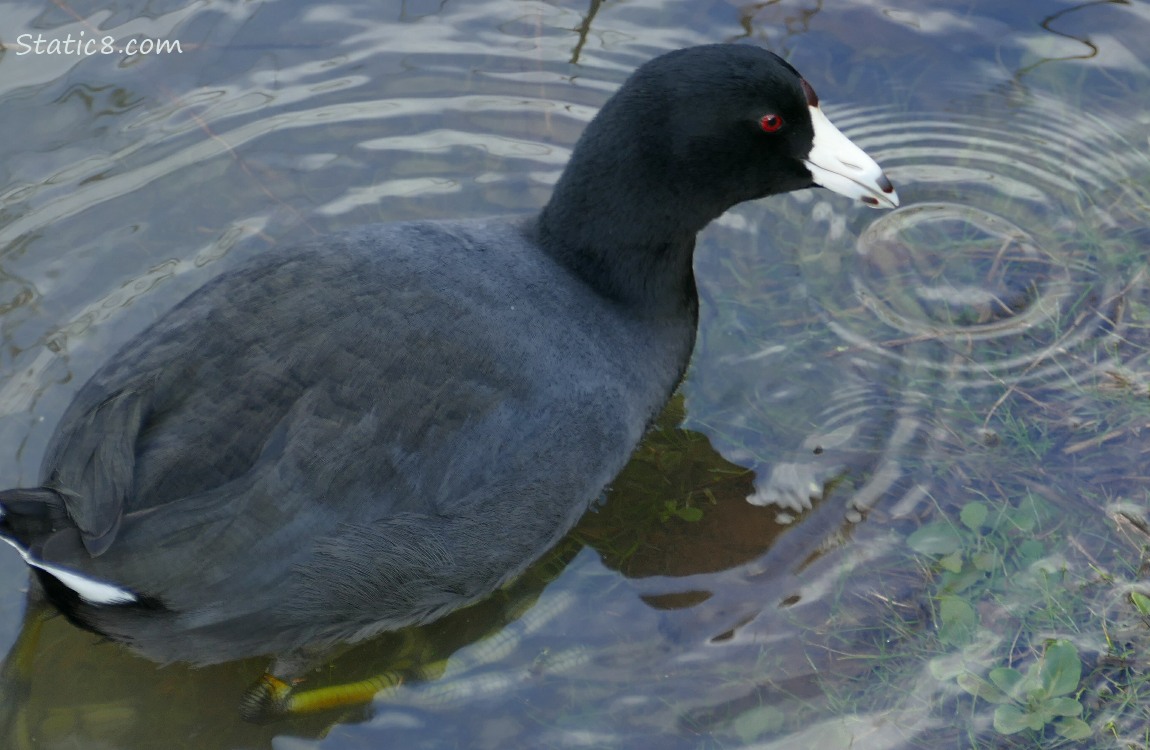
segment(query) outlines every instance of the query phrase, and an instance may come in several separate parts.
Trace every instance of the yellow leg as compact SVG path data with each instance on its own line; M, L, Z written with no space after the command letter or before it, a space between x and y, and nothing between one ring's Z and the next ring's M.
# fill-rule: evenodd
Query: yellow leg
M397 687L402 684L403 678L398 672L388 672L360 681L306 690L297 691L293 684L267 673L246 694L241 704L241 715L247 720L261 723L291 715L315 712L369 703L379 692Z
M381 691L397 687L402 683L402 676L395 672L389 672L377 676L356 682L296 692L289 697L287 708L289 713L307 713L369 702Z

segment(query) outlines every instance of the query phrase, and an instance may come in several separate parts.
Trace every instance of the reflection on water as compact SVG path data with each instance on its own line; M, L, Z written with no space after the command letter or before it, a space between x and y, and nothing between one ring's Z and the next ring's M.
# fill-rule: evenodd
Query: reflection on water
M1117 363L1111 351L1137 333L1141 321L1124 312L1143 284L1142 260L1128 238L1145 196L1128 187L1150 168L1150 160L1135 144L1112 136L1100 121L1068 111L1052 101L991 116L917 120L891 111L867 111L839 118L863 134L858 141L881 156L899 182L914 190L915 202L852 231L824 200L809 210L813 221L800 239L796 273L803 281L801 301L790 288L781 293L810 307L821 326L812 330L806 319L788 327L730 364L778 390L764 395L760 408L772 414L734 414L717 431L778 419L782 402L793 402L802 419L814 425L798 450L782 460L770 444L762 458L749 454L751 440L733 433L728 457L760 470L754 502L800 512L822 495L824 485L849 467L845 455L873 440L903 441L897 451L903 460L910 456L909 433L934 426L946 432L981 412L982 424L961 439L997 440L1008 410L1036 387L1065 394L1098 380ZM820 386L831 405L811 413L810 376L798 392L791 379L771 377L781 368L792 368L827 380ZM964 412L941 421L929 414L945 406ZM882 492L889 492L890 459L874 471L884 478ZM871 507L874 492L850 500L860 510Z
M0 146L0 439L3 486L33 482L46 439L72 392L118 344L234 259L292 239L368 221L526 212L542 204L584 122L634 66L664 49L743 37L789 55L812 80L837 123L887 167L906 205L889 215L862 211L817 191L740 208L705 234L696 257L704 320L686 392L688 433L674 430L672 410L600 506L558 551L505 593L432 626L359 645L308 677L313 686L397 673L403 680L369 705L258 728L236 720L237 698L265 665L254 661L196 670L151 665L54 619L46 622L26 680L5 679L6 729L27 747L229 747L295 748L410 747L874 747L1056 746L1057 730L1007 736L994 731L996 705L962 687L995 668L1028 668L1051 638L1074 641L1082 663L1081 706L1099 748L1133 737L1147 718L1130 692L1150 644L1136 595L1147 595L1141 561L1150 537L1145 498L1150 292L1144 262L1150 235L1150 169L1146 155L1149 14L1144 3L896 3L538 2L389 3L125 5L93 12L71 4L0 8L6 33L110 33L182 40L183 57L17 58L10 44L0 59L0 132L20 135ZM0 556L6 646L19 630L25 573L15 556ZM948 519L959 530L948 558L916 555L905 542L914 529ZM959 516L973 501L1014 518L1032 508L1033 524L1004 530Z

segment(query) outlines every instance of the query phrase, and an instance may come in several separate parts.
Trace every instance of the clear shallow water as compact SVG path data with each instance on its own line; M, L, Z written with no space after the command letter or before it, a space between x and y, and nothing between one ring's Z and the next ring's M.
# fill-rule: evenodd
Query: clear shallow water
M583 125L631 68L667 48L748 37L786 55L813 82L834 120L887 167L905 202L901 211L879 214L816 191L738 208L702 237L696 263L705 306L699 346L684 394L688 432L660 431L641 450L609 499L558 552L505 595L432 628L364 643L310 678L320 685L400 668L410 681L366 707L253 728L236 720L236 702L264 664L259 660L199 671L156 667L52 620L35 652L29 694L5 696L17 746L142 748L554 747L1032 747L1039 739L994 731L994 705L964 692L955 675L1034 663L1046 638L1075 642L1084 666L1082 702L1096 733L1083 747L1127 747L1112 738L1138 738L1139 702L1099 697L1137 679L1149 642L1130 593L1142 590L1146 508L1146 247L1150 245L1147 153L1150 13L1143 4L990 3L886 4L569 3L151 4L92 10L82 6L6 5L0 76L0 176L0 446L4 486L34 482L44 444L70 396L108 354L176 300L240 257L295 238L371 221L524 212L541 206ZM969 503L1034 511L1034 527L961 536L962 565L987 548L999 556L983 582L949 583L934 558L914 554L906 538L919 527L958 515ZM136 58L15 55L21 32L180 39L184 54ZM1 637L10 645L19 633L25 575L15 553L0 555ZM952 631L967 621L941 609L949 595L977 613L967 637ZM420 678L414 665L455 654L439 679ZM827 497L806 512L802 500L812 480Z

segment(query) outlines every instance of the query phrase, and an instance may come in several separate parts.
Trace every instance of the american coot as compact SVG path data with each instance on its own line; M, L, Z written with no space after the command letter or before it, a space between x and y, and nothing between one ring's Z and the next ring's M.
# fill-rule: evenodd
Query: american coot
M586 129L546 208L529 218L397 223L365 227L263 255L207 283L116 353L81 389L59 424L44 460L40 487L2 491L0 531L31 566L48 599L72 621L158 660L203 664L262 654L291 655L434 619L482 597L522 571L568 531L617 473L680 381L692 350L698 318L692 256L697 232L739 202L818 185L880 207L896 207L897 194L877 164L828 122L811 87L781 57L752 46L710 45L670 52L638 68Z

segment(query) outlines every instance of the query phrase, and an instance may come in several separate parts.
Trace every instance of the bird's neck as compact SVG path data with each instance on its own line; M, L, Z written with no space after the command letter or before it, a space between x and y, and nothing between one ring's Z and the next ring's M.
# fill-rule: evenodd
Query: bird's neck
M604 149L577 149L547 205L535 221L536 240L544 250L604 297L651 314L689 313L698 307L692 265L696 234L722 211L707 210L699 201L678 193L674 180L668 180L665 172L657 178L628 148Z

